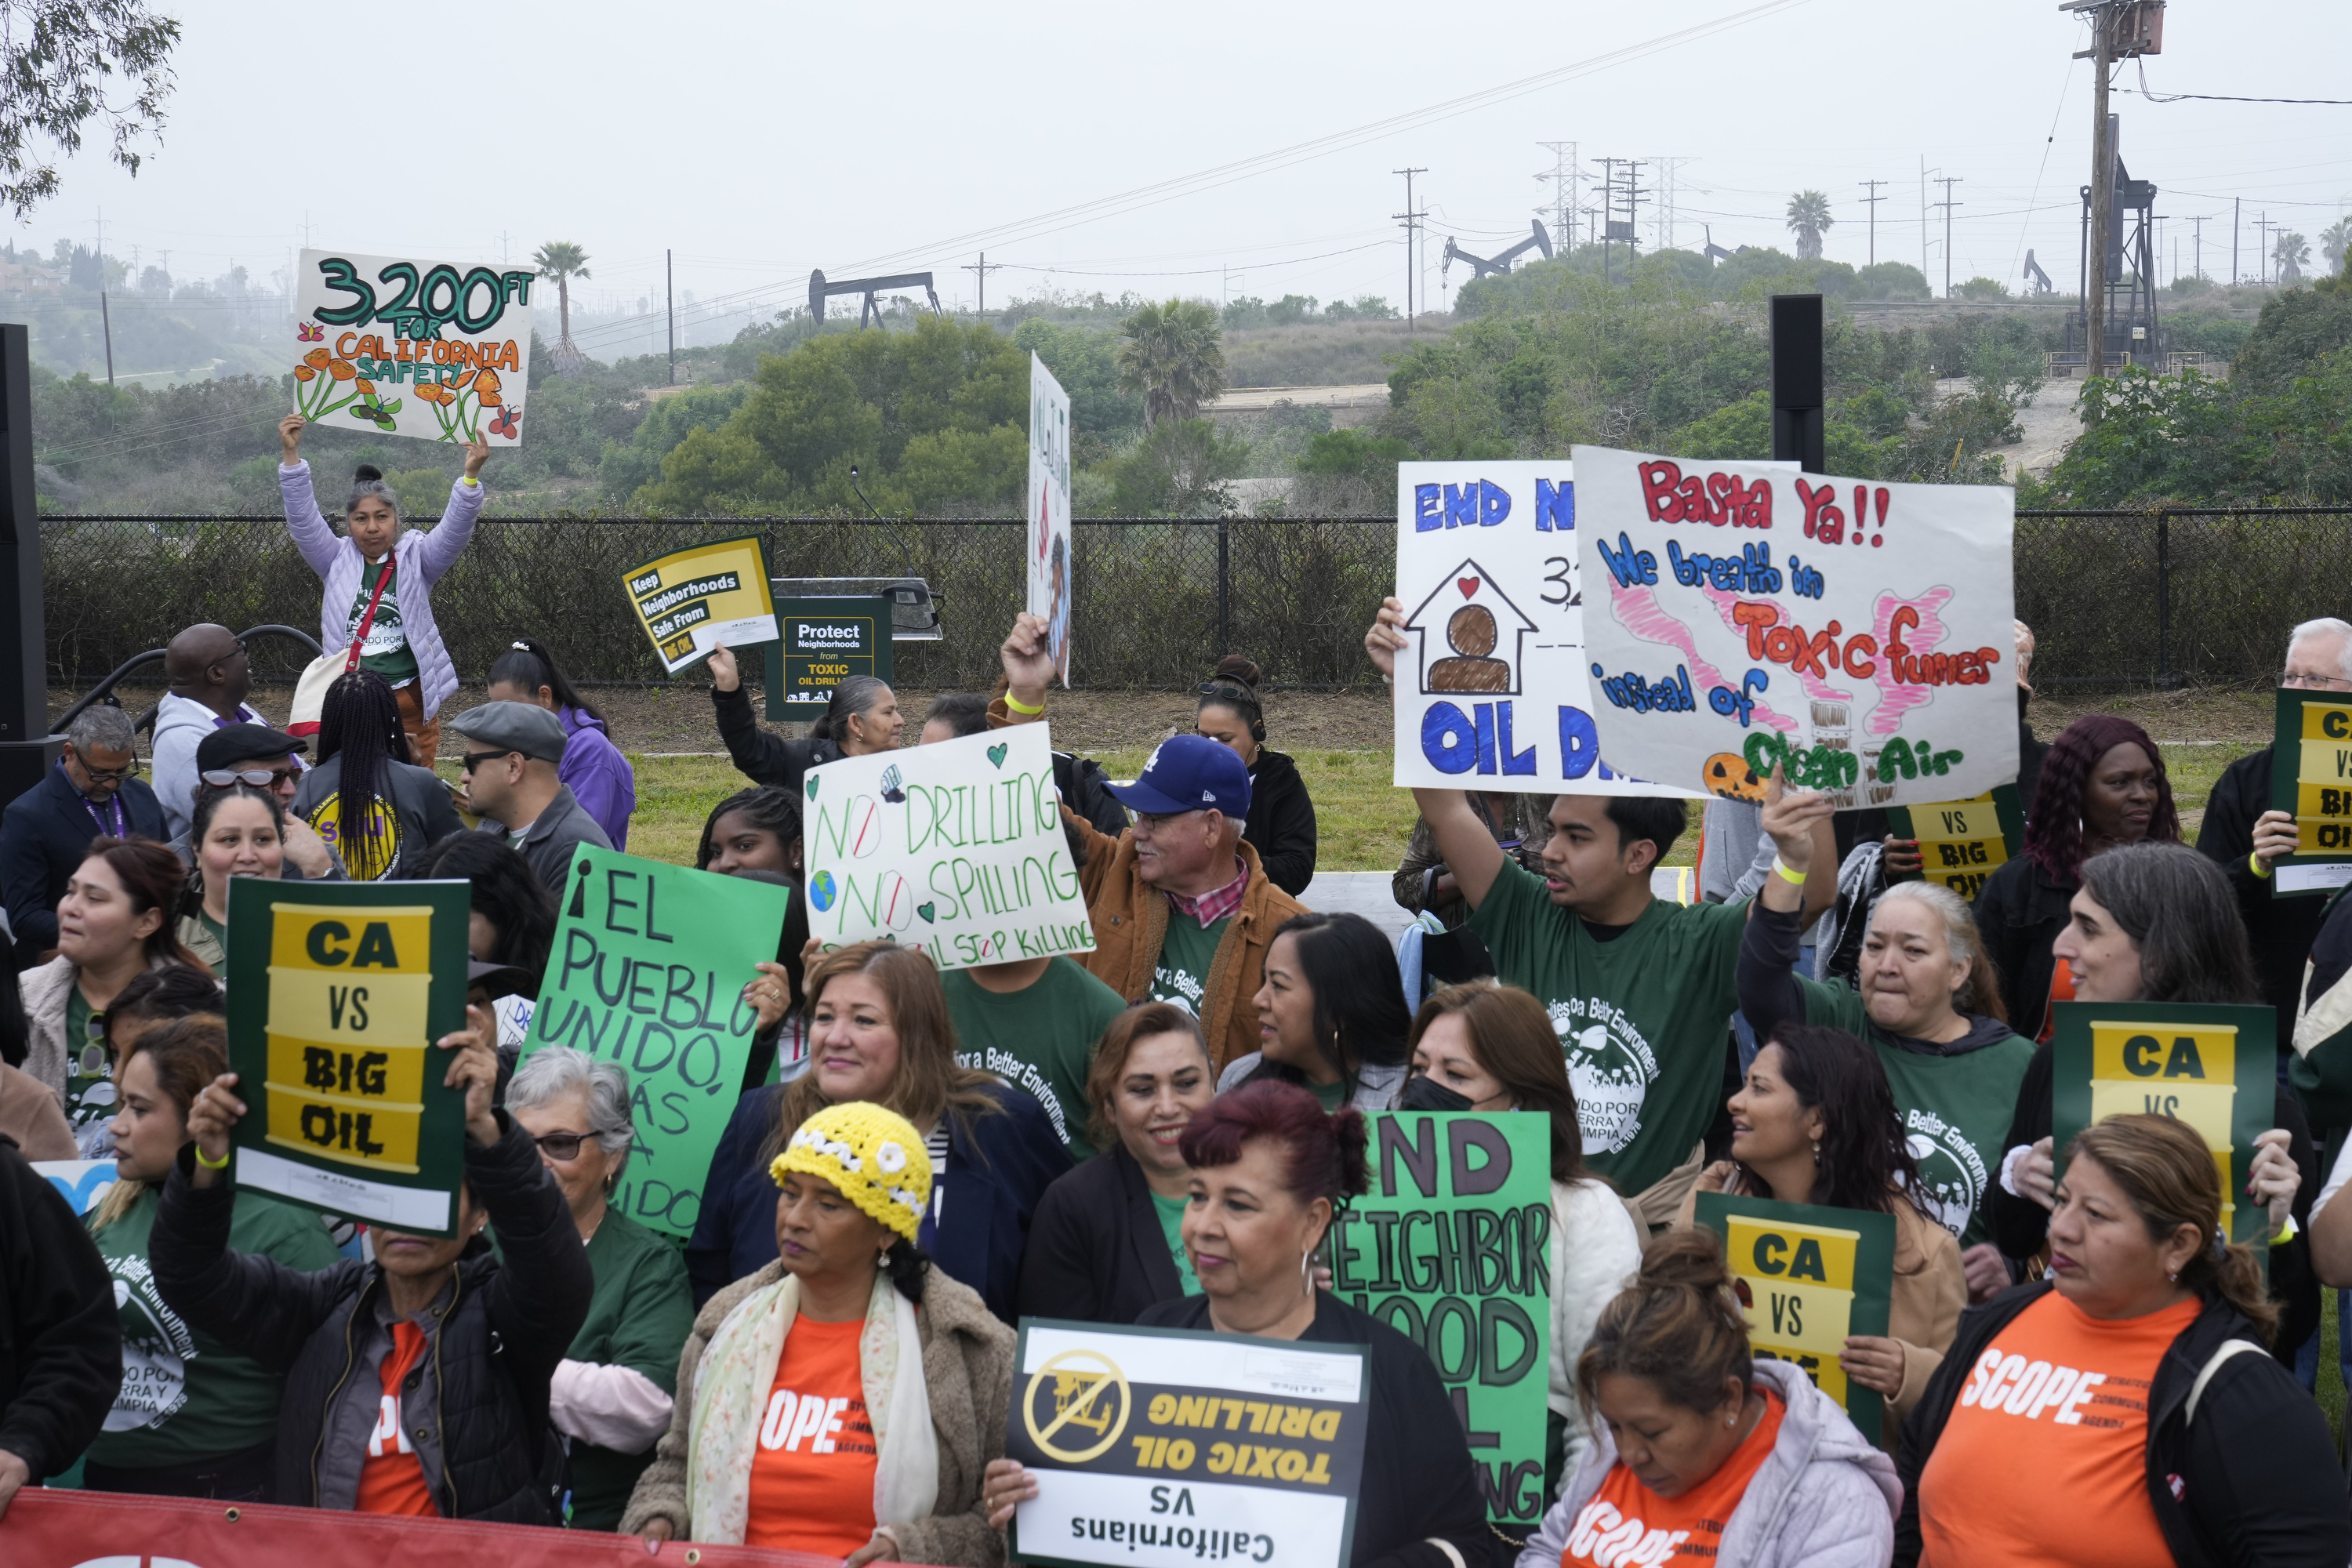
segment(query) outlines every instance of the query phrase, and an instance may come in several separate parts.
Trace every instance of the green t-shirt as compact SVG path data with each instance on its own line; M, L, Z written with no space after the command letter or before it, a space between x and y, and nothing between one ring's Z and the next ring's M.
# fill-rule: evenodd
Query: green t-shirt
M212 937L225 955L227 942L227 931L225 921L216 921L200 907L196 915L203 927Z
M1577 915L1550 902L1543 879L1507 860L1468 924L1489 947L1501 982L1529 991L1545 1005L1565 1051L1578 1107L1587 1163L1631 1196L1643 1192L1692 1156L1717 1107L1724 1077L1730 1015L1737 1009L1735 970L1747 905L1652 903L1641 918L1609 942L1597 942Z
M207 1335L193 1331L164 1303L154 1284L147 1256L160 1194L151 1187L122 1217L95 1233L93 1239L111 1277L122 1332L123 1379L100 1435L87 1450L88 1458L106 1465L134 1468L170 1466L244 1451L269 1440L278 1426L284 1379L246 1357L231 1353ZM291 1270L309 1272L328 1268L339 1257L319 1214L255 1191L240 1190L235 1199L228 1245L236 1253L266 1255Z
M1842 1028L1871 1042L1886 1073L1908 1142L1929 1196L1926 1212L1955 1234L1963 1248L1990 1239L1981 1217L1985 1194L1999 1173L2023 1076L2035 1046L2014 1034L1990 1045L1953 1057L1904 1049L1869 1022L1863 995L1848 987L1801 979L1808 1022Z
M1188 1205L1188 1199L1181 1197L1166 1197L1153 1192L1150 1195L1181 1284L1182 1294L1191 1296L1202 1294L1202 1289L1182 1243L1181 1231L1181 1218Z
M610 1207L584 1248L594 1279L588 1314L569 1352L569 1360L629 1367L675 1395L677 1363L695 1316L688 1278L679 1250L655 1233ZM640 1454L625 1454L574 1439L570 1446L572 1500L569 1523L575 1529L616 1530L637 1479L654 1458L652 1445Z
M418 679L419 666L404 635L399 605L399 581L394 562L389 558L382 564L363 565L360 584L347 624L347 634L355 635L375 593L378 574L390 568L392 574L384 588L362 648L362 668L377 673L394 687Z
M1085 1133L1088 1111L1084 1086L1095 1046L1126 1004L1117 992L1070 958L1056 955L1035 983L1019 993L1001 994L985 989L966 968L946 971L940 978L955 1028L961 1065L998 1076L1039 1100L1074 1158L1084 1161L1096 1152Z
M65 1116L86 1157L107 1158L104 1128L119 1110L110 1059L104 1055L104 1039L92 1040L88 1031L92 1011L76 982L68 984L65 1022L65 1046L68 1058L65 1094ZM84 1074L84 1060L95 1060L100 1069L94 1074ZM94 1057L88 1050L93 1044L101 1048Z
M1150 999L1176 1003L1201 1017L1206 984L1212 973L1215 954L1231 918L1227 915L1203 929L1195 918L1171 908L1163 942L1150 989Z

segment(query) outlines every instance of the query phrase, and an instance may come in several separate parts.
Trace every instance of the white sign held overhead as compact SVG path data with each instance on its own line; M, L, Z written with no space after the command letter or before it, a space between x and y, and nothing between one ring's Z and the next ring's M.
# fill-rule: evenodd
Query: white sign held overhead
M1578 499L1567 462L1444 462L1398 465L1398 595L1410 646L1398 654L1394 690L1394 782L1397 785L1503 792L1682 795L1696 793L1631 778L1606 760L1587 693L1582 569L1577 550Z
M298 266L292 361L297 413L325 426L462 444L479 438L496 447L520 445L527 399L535 273L530 268L448 261L429 256L394 257L306 248Z
M2017 777L2012 574L2013 492L2004 487L1882 483L1774 471L1769 465L1655 458L1606 448L1576 447L1591 706L1610 758L1648 776L1695 788L1783 765L1791 784L1831 791L1842 809L1948 802L1973 797Z
M1071 530L1070 400L1062 387L1033 351L1028 474L1028 525L1025 531L1026 609L1046 622L1049 647L1064 688L1068 687L1073 569Z

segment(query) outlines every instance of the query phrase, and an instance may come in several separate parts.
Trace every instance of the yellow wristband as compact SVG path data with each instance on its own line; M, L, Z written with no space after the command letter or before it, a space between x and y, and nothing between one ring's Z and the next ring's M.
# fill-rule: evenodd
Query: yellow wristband
M2270 1245L2273 1247L2284 1246L2294 1240L2299 1233L2295 1220L2290 1213L2285 1221L2284 1227L2278 1235L2272 1238Z
M1041 714L1046 710L1044 704L1031 706L1019 701L1008 689L1003 700L1010 711L1030 716Z
M479 479L476 477L468 475L461 477L461 483L473 488L479 488Z
M200 1144L194 1146L194 1158L197 1163L208 1169L224 1170L227 1168L231 1162L230 1156L225 1155L217 1162L206 1158Z
M1802 886L1807 879L1807 873L1791 868L1777 856L1773 865L1774 872L1781 879L1794 885Z
M2250 854L2249 862L2252 874L2261 879L2269 879L2273 874L2273 868L2263 863L2258 852Z

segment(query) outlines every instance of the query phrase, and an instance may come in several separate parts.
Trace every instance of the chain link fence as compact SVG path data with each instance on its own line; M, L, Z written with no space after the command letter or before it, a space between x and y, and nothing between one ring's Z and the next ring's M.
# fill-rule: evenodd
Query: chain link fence
M983 688L994 679L997 644L1023 602L1022 520L916 520L893 524L808 518L667 521L486 518L455 567L433 590L435 616L462 675L478 679L512 637L535 637L583 682L656 685L664 679L618 585L630 568L694 542L757 532L778 577L920 576L941 596L942 640L898 645L898 679L913 689ZM2014 554L2018 614L2038 632L2036 684L2196 685L2261 681L2276 674L2289 627L2316 616L2352 615L2352 510L2020 512ZM1097 689L1187 688L1225 651L1248 653L1280 687L1323 689L1371 683L1360 636L1394 579L1394 521L1381 516L1203 520L1079 520L1075 527L1074 684ZM189 624L319 626L320 587L276 516L52 518L43 523L47 647L52 683L83 689ZM274 639L253 649L261 679L291 679L303 662L291 640Z

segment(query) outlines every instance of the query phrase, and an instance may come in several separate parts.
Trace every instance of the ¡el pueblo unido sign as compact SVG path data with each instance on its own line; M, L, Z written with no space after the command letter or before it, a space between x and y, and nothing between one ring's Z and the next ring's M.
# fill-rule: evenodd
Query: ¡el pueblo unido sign
M1580 515L1577 548L1592 597L1585 626L1591 697L1601 742L1613 763L1671 784L1735 793L1733 783L1783 763L1792 786L1829 791L1842 809L1961 801L2014 779L2019 765L2013 687L2012 492L2004 487L1881 484L1772 471L1761 465L1670 459L1580 445L1574 448Z
M808 910L811 932L829 949L862 941L887 940L921 946L942 970L1093 950L1096 941L1061 821L1047 725L1037 721L915 748L843 759L808 770L803 805L809 859Z
M1697 787L1665 787L1628 777L1602 758L1601 737L1588 697L1583 569L1577 550L1578 508L1570 463L1450 462L1399 464L1397 595L1405 608L1408 647L1398 653L1394 683L1393 783L1400 787L1474 788L1495 792L1691 795Z
M306 249L300 255L297 291L296 411L310 420L427 440L463 443L484 437L494 447L520 445L531 337L533 269Z

